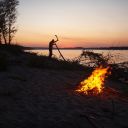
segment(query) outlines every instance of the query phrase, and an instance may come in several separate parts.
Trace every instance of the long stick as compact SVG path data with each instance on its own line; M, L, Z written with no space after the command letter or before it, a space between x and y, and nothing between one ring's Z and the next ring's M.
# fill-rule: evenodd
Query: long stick
M60 51L56 43L55 44L57 49L64 61L66 61L64 57Z
M57 45L58 44L55 43L57 49L64 61L66 61L64 57L60 51ZM56 43L57 41L59 41L58 36L56 35L55 36L57 39Z

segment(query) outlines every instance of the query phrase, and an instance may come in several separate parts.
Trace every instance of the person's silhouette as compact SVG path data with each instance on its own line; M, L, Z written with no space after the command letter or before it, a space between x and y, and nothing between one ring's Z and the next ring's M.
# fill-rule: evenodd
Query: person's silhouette
M56 40L52 39L49 43L49 58L51 58L53 54L53 45L57 45L55 43L59 40L54 41Z

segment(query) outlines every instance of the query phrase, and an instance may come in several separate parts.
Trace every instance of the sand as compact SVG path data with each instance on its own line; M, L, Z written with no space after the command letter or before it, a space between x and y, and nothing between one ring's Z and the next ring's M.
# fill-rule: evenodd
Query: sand
M127 97L123 97L123 96L117 93L110 90L99 96L88 96L80 94L75 91L79 82L82 80L86 72L76 71L51 70L47 69L43 69L29 68L25 66L17 66L13 65L7 72L0 72L0 128L128 128L128 102ZM107 81L106 86L110 86L115 89L119 89L120 85L119 83Z

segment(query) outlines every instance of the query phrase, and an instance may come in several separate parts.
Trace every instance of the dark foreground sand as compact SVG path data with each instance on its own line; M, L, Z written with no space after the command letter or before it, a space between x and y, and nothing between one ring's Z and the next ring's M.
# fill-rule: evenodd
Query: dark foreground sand
M98 96L87 96L80 94L76 93L75 90L76 86L83 77L86 71L85 72L75 71L64 71L32 69L30 68L14 66L15 67L10 68L8 72L0 72L0 128L128 128L128 101L126 97L123 97L117 93L113 91L107 90L104 95ZM113 82L107 82L106 85L110 85L111 87L115 87L120 88L120 84ZM121 86L126 86L125 84Z

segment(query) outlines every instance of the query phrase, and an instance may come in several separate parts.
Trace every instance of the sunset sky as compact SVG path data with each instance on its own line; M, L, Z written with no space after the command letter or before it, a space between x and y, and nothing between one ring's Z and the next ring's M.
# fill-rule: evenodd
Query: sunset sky
M20 0L20 4L18 8L18 16L17 23L18 31L14 40L17 43L26 46L36 46L47 47L49 42L54 36L56 34L58 35L59 39L58 45L61 47L75 47L79 46L86 47L90 47L113 46L128 46L128 0Z

